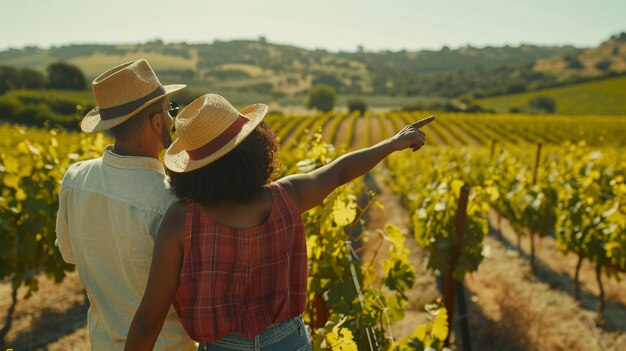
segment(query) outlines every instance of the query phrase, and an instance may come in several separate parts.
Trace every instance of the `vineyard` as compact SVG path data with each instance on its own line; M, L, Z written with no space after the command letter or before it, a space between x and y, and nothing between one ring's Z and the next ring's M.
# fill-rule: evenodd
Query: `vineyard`
M452 349L505 350L563 349L574 350L592 349L611 350L626 349L626 283L620 280L626 268L626 116L588 115L456 114L437 114L437 120L424 128L428 145L416 153L403 151L391 156L369 174L333 192L321 206L305 213L310 276L305 320L314 330L313 343L316 350L422 350L429 346L440 350L448 340ZM88 136L76 133L0 125L0 279L0 312L8 316L0 333L0 347L57 350L86 347L86 301L72 267L62 262L53 240L60 179L71 162L99 156L110 139L104 135ZM266 117L280 137L282 174L312 170L351 150L366 147L393 135L407 124L424 117L427 113L392 112L384 114L324 114L304 117L276 115ZM468 311L455 312L444 295L457 285L457 306ZM468 328L471 339L465 339L463 326Z
M538 91L487 98L480 99L476 102L481 106L491 108L497 111L509 111L514 108L519 108L527 105L532 98L538 96L546 96L555 100L557 107L556 112L568 114L584 114L593 111L598 114L624 114L624 104L622 103L626 79L625 77L616 77L602 80L582 83L557 88L543 89Z

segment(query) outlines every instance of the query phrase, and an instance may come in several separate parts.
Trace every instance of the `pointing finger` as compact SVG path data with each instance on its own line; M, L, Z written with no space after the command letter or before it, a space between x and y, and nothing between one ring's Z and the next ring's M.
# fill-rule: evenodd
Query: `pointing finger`
M435 120L435 116L433 115L420 120L411 125L413 127L418 129L430 123Z

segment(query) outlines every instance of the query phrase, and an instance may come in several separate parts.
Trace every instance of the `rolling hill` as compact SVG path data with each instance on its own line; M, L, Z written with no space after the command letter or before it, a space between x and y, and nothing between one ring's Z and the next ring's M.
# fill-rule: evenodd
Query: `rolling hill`
M492 109L498 112L507 112L513 109L522 109L527 106L533 97L541 96L545 96L554 100L556 104L556 113L567 114L585 114L589 113L598 114L626 114L626 76L602 79L583 83L574 84L556 88L545 89L531 92L486 98L475 100L476 103L485 108Z
M268 43L263 40L216 41L209 44L166 43L158 40L140 44L110 45L68 45L46 49L28 47L0 52L0 66L27 67L43 71L52 62L63 61L77 65L90 80L110 66L138 58L147 58L164 82L183 81L199 89L232 89L241 91L271 93L277 96L293 96L306 91L314 84L327 84L335 87L340 94L366 94L396 96L481 97L513 93L538 89L626 72L626 33L614 36L596 48L582 49L569 46L545 47L530 45L476 48L469 46L453 49L444 47L440 50L370 52L364 50L334 53L323 50L308 50L291 46Z

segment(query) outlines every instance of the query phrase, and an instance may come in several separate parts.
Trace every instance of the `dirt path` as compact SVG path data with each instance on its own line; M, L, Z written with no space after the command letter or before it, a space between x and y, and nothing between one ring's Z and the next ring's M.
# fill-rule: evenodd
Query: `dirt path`
M369 143L369 140L367 140L366 130L368 127L366 118L361 116L362 117L357 118L355 124L354 129L354 135L352 143L350 149L354 150L362 148L367 147Z
M441 140L442 144L445 144L449 146L461 146L461 141L456 138L446 127L440 124L432 123L429 126L434 133L438 135L440 140Z
M323 128L322 135L322 137L325 142L333 144L333 133L338 123L341 123L341 117L337 117L332 118Z
M394 130L396 129L396 128L393 123L390 119L383 116L382 115L379 119L381 124L381 135L383 139L386 138L390 137L399 131ZM382 126L384 123L385 132L383 132Z
M86 317L88 302L76 273L72 273L67 276L62 284L56 284L41 275L39 281L39 290L27 301L23 297L27 289L21 288L18 292L18 299L11 329L7 337L7 347L11 347L17 350L83 350L88 349L87 321ZM0 310L4 320L5 314L10 303L10 282L5 281L0 284Z
M350 129L351 118L345 116L340 123L339 127L338 127L334 145L338 150L347 149L351 146L345 144L347 139L348 139L347 134Z
M383 264L388 258L389 244L383 240L380 232L388 222L396 226L405 234L405 245L410 251L409 261L416 270L416 281L412 289L407 293L408 301L405 311L405 319L392 323L391 330L393 338L397 341L412 334L417 326L426 321L426 314L423 308L425 304L433 302L439 295L432 272L424 268L424 252L414 238L409 215L402 205L399 197L384 185L384 179L388 179L384 165L381 164L365 176L366 186L378 194L376 200L383 205L383 209L374 205L368 211L366 217L366 232L364 237L368 239L364 247L362 260L371 261L375 252L379 248L376 257L378 276L384 275L382 268Z
M481 350L597 350L599 341L605 343L609 350L626 350L626 308L621 300L625 289L624 283L607 283L607 289L616 300L610 301L603 319L595 313L597 301L592 287L593 269L587 269L581 272L583 283L583 297L580 303L571 297L571 278L563 268L573 268L569 259L554 251L553 239L541 239L538 255L538 275L532 275L527 244L522 245L522 253L518 252L512 243L516 242L515 233L506 220L502 220L502 239L496 236L498 220L496 214L491 212L492 235L485 238L483 251L485 258L478 271L466 278L465 282L468 290L469 316L474 349ZM599 337L593 333L594 323L598 329Z
M444 141L434 128L429 125L427 125L421 129L426 135L427 144L437 146L443 146L447 144Z
M552 237L536 237L536 254L538 262L539 279L550 280L559 288L570 294L573 289L573 279L577 258L574 254L565 255L556 249L556 240ZM599 293L595 272L595 266L588 261L583 261L580 273L580 279L583 302L586 309L595 310ZM602 281L607 302L614 302L626 309L626 280L618 281L603 274ZM504 243L516 245L517 239L515 231L511 226L508 220L500 218L495 212L490 212L490 222L494 224L495 230L502 232ZM530 240L526 235L521 242L522 252L527 259L530 254ZM612 308L604 317L612 318L611 313L616 312ZM626 329L626 314L622 320Z
M370 128L370 136L369 145L373 145L383 140L385 138L382 134L381 119L380 117L376 115L372 115L369 119L370 123L371 123Z
M482 145L480 141L479 141L470 134L468 133L462 128L452 123L451 123L447 125L447 127L466 141L467 141L468 145L473 147L480 146Z

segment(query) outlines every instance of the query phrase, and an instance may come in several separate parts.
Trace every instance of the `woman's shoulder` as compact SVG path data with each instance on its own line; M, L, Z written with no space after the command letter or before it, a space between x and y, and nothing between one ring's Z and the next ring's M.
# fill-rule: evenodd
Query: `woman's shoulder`
M280 193L281 198L285 200L288 204L299 212L298 201L297 194L293 186L289 181L289 179L283 178L271 183L270 182L270 187L274 190Z
M268 185L270 189L274 192L274 191L279 192L286 193L290 196L293 197L293 187L289 181L287 179L283 178L276 181L272 182Z

